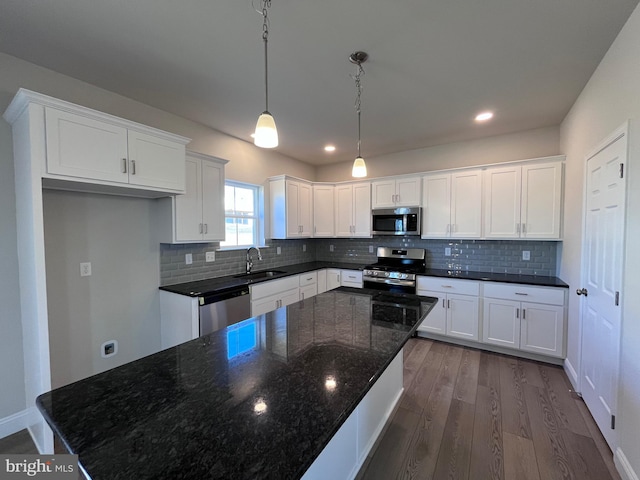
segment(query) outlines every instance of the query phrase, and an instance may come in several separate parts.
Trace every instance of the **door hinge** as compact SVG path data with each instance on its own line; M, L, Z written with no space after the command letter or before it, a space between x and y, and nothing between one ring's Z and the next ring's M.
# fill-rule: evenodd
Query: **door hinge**
M616 418L615 415L611 415L611 429L615 429L615 422Z
M622 163L620 163L620 170L619 172L620 178L624 178L624 164Z
M619 306L620 295L619 291L616 291L615 294L615 306Z

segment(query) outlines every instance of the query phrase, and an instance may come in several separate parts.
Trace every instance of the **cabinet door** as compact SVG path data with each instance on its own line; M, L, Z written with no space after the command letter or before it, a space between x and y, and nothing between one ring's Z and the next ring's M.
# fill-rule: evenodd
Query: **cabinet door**
M395 206L396 184L395 180L384 180L382 181L376 181L371 183L371 202L372 208L387 208Z
M327 291L332 290L341 286L341 271L337 269L327 269L326 281L326 285Z
M280 308L298 302L300 299L300 288L296 288L288 291L284 292L280 295Z
M463 295L447 294L447 335L477 341L479 338L479 322L478 297L467 296Z
M484 238L519 238L521 199L521 166L511 166L500 168L489 168L484 173Z
M418 327L418 331L430 332L445 335L446 333L447 304L446 299L446 295L442 294L443 293L427 290L418 290L418 295L434 297L438 298L439 302L430 312Z
M420 206L421 196L421 178L402 178L396 180L396 206Z
M423 177L423 198L422 238L441 238L449 236L450 225L451 197L450 189L451 174L436 174Z
M255 301L251 301L251 315L256 316L276 310L278 307L280 298L279 295L273 295Z
M299 185L298 200L298 221L300 228L299 236L306 237L311 237L312 233L313 221L312 223L313 215L312 188L310 184L300 183Z
M562 163L556 162L552 163L526 165L522 167L522 175L521 236L525 238L540 239L560 239L562 197Z
M336 236L341 237L349 237L352 235L353 219L353 185L338 185L335 190L335 218Z
M286 234L287 238L298 237L300 236L299 209L300 187L299 183L291 181L286 181Z
M520 302L501 299L493 299L484 297L483 331L482 342L512 348L520 348Z
M300 287L299 292L299 300L302 300L310 298L318 294L318 287L315 283L311 285L307 285L303 287Z
M526 351L538 353L551 356L563 357L564 333L564 307L523 302L521 313L521 335L520 348Z
M454 238L480 238L482 234L481 228L482 202L482 174L481 170L472 170L459 172L451 174L451 219L450 236Z
M203 236L202 215L202 193L201 170L202 164L199 159L186 158L185 165L185 194L175 196L175 214L176 236L176 241L187 241L202 240Z
M353 184L353 232L350 236L357 237L371 237L371 223L372 219L371 210L371 183Z
M216 163L203 160L201 169L202 175L202 207L203 239L206 241L225 240L225 224L224 195L225 182L224 175L224 167Z
M327 291L327 269L317 270L317 293L319 294L323 293Z
M183 192L185 188L185 146L168 140L144 133L128 130L129 172L129 184L152 187Z
M334 186L330 185L313 185L313 212L314 222L313 237L333 237L335 232L334 221Z
M71 113L61 111L47 107L45 111L47 163L47 170L48 174L54 174L123 183L128 183L128 167L127 132L125 128Z

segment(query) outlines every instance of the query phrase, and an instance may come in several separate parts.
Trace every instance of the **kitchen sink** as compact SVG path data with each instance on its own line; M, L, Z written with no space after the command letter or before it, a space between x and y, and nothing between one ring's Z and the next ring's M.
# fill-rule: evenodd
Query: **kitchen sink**
M259 279L271 277L282 274L286 273L285 271L275 270L265 270L261 271L258 271L250 273L235 275L234 278L244 278L252 280L253 279Z

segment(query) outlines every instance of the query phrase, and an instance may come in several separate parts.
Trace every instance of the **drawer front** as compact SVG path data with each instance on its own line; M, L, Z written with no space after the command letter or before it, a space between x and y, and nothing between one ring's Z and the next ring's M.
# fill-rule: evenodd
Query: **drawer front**
M497 298L517 301L539 303L563 306L565 301L564 289L560 288L544 287L539 287L515 284L505 284L488 282L484 284L484 297Z
M344 286L355 287L362 288L362 272L354 270L341 270L341 285Z
M312 285L317 283L317 271L313 271L313 272L304 273L299 275L299 286L302 287L309 285Z
M271 295L275 295L288 290L296 288L299 286L299 279L297 274L292 276L281 279L264 282L255 285L251 285L250 288L251 299L253 300Z
M437 277L418 276L417 283L417 290L428 290L436 292L478 296L480 291L479 282L470 280L451 279L447 278Z

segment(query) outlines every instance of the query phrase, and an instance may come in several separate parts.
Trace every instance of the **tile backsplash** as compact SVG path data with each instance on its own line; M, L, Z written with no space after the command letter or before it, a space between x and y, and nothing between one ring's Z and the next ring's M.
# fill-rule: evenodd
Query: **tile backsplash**
M256 260L254 253L254 270L261 270L314 261L341 262L363 264L376 262L375 247L384 246L427 249L427 268L467 271L475 271L552 276L557 275L557 256L558 242L546 241L472 240L424 240L417 237L384 237L366 239L327 239L271 240L266 243L270 246L261 249L263 261ZM177 245L161 244L160 283L166 285L242 273L245 269L246 250L215 250L218 244L195 244ZM205 252L215 251L215 262L205 262ZM192 253L193 264L186 265L184 256ZM530 252L530 260L523 260L524 251ZM445 255L445 249L451 249L450 256ZM279 246L282 253L276 254ZM368 252L373 246L373 253Z

